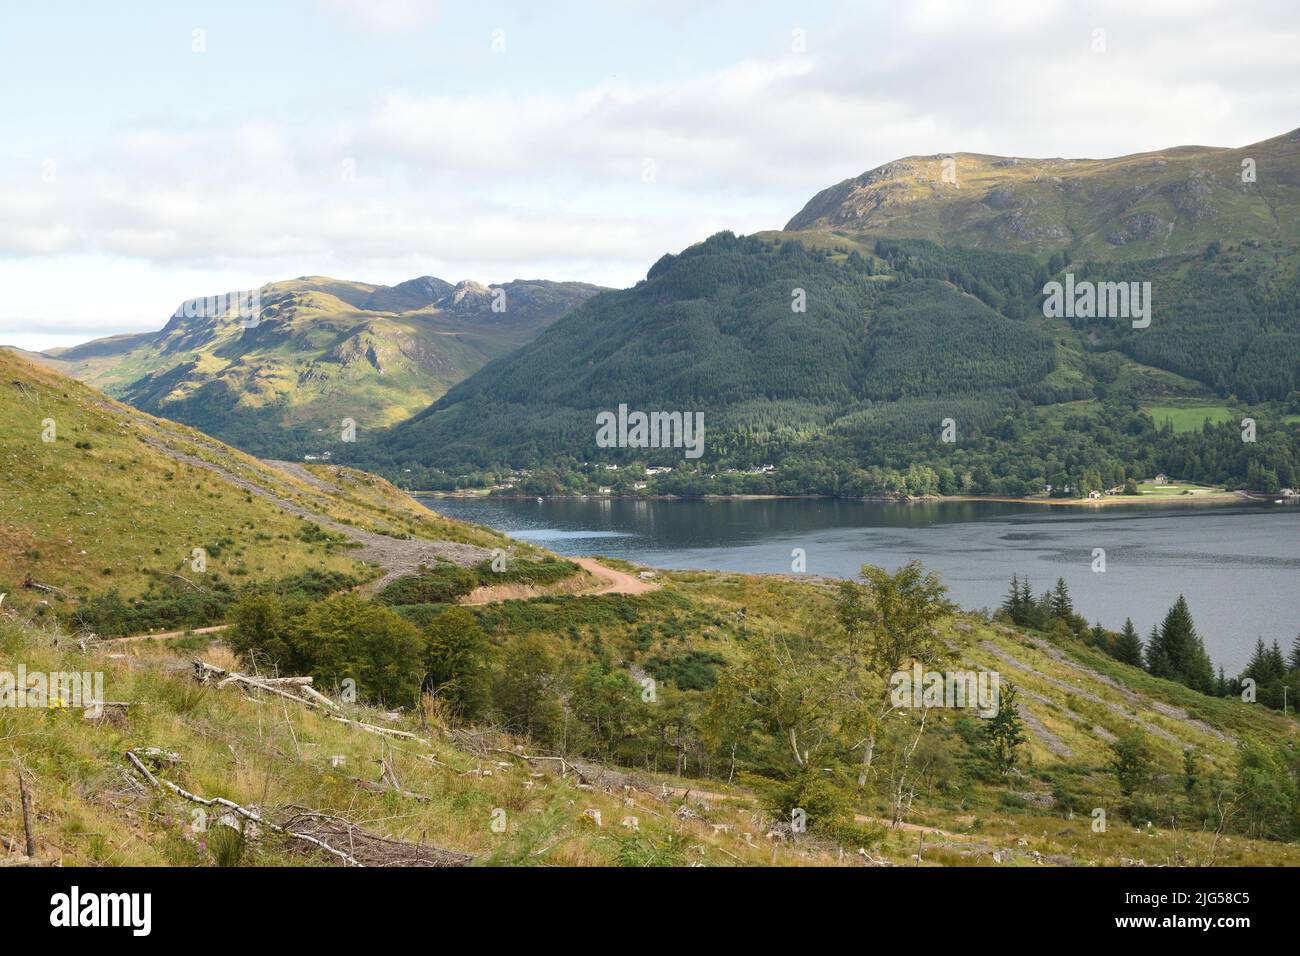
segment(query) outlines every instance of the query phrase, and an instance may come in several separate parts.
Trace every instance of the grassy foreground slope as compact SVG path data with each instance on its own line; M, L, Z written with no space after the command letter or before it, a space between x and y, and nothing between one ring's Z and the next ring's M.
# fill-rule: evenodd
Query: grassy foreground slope
M779 805L780 782L764 776L761 741L729 751L708 755L704 743L662 733L684 701L703 704L710 690L681 691L674 683L697 684L682 668L665 671L658 702L640 704L644 742L662 739L664 756L621 769L584 752L490 729L459 726L432 697L395 715L344 702L334 714L255 689L196 682L191 657L229 668L236 664L228 650L196 638L184 650L151 644L86 647L10 613L0 618L0 661L32 671L103 671L106 697L130 705L90 720L72 708L0 708L0 736L14 748L2 788L16 791L13 774L24 766L32 795L37 860L71 865L340 865L339 858L264 824L237 832L219 823L226 813L159 791L129 762L128 749L142 755L152 774L204 799L225 798L286 829L315 835L373 865L558 864L583 865L1296 865L1300 852L1292 843L1256 839L1232 829L1179 819L1184 750L1192 749L1202 781L1223 778L1234 815L1252 805L1233 780L1236 756L1245 740L1295 744L1295 722L1247 704L1211 700L1078 647L1062 646L973 617L957 616L944 630L965 665L995 669L1021 687L1020 712L1029 731L1019 770L1009 776L991 773L968 714L933 709L915 762L910 812L893 827L888 788L869 786L852 806L854 824L827 834L812 803L807 832L793 832ZM738 665L755 642L813 634L833 613L826 584L736 575L668 573L662 590L649 595L540 599L477 609L499 653L530 637L579 662L601 657L627 668L707 650L717 670ZM1139 726L1152 742L1157 786L1174 793L1135 816L1109 768L1112 740ZM11 858L24 854L19 800L0 801L0 843ZM896 715L900 740L912 739L918 715ZM880 775L888 780L893 743L882 743ZM1104 831L1094 826L1098 808L1107 814ZM378 734L336 716L385 730Z
M422 508L380 478L340 468L278 467L246 455L187 427L153 417L112 400L67 377L0 350L0 593L8 593L5 606L69 611L86 598L113 588L128 600L148 593L201 591L276 581L311 573L367 580L441 556L463 565L482 559L507 540L490 531L447 521ZM194 549L203 549L205 569L196 571Z

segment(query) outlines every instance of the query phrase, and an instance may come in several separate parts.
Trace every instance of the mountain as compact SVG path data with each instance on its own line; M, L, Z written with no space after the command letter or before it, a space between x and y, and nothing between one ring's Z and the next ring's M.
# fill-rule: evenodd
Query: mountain
M595 297L516 352L481 369L422 412L346 452L354 460L431 489L463 480L500 483L502 471L548 469L515 487L529 493L593 490L611 484L603 463L674 466L642 491L877 495L956 493L1023 495L1047 487L1102 491L1164 471L1192 480L1272 492L1300 481L1300 243L1290 205L1300 176L1300 137L1291 133L1244 150L1181 149L1111 161L980 161L946 193L937 185L903 189L908 159L818 195L785 230L741 238L725 232L656 263L636 287ZM702 414L708 436L698 462L676 449L600 447L597 417L622 405L631 411ZM1150 323L1123 317L1047 313L1047 282L1149 286ZM1112 242L1134 217L1151 213L1173 228L1138 241ZM1225 178L1247 153L1257 160L1259 196ZM1025 209L1042 229L1022 237L1002 228ZM1245 444L1229 418L1260 423L1259 441ZM1162 423L1185 412L1192 427L1169 432ZM1198 408L1219 424L1202 431ZM940 429L951 418L954 440L941 440ZM1007 201L985 199L1005 186ZM1049 228L1048 211L1066 226Z
M1212 241L1227 243L1250 239L1292 242L1300 239L1300 134L1299 130L1241 148L1188 146L1109 159L1034 159L959 153L901 158L819 192L784 228L791 232L815 230L860 237L924 238L948 244L1046 255L1068 249L1075 259L1124 260L1200 252ZM1243 164L1248 164L1254 181L1243 182Z
M43 361L141 409L193 425L258 454L285 457L321 452L340 435L342 419L352 419L360 432L389 425L425 407L447 389L489 361L532 339L554 320L601 289L587 284L521 280L488 287L467 280L456 285L428 275L389 287L312 276L262 287L258 323L241 322L237 295L190 300L156 333L115 336L43 354Z
M658 262L634 289L602 296L586 304L514 356L488 365L431 408L383 436L383 447L397 457L427 455L435 462L536 464L557 453L593 458L596 414L624 403L636 408L704 412L712 435L771 425L797 429L822 423L853 402L895 400L905 393L933 396L1042 380L1054 368L1053 342L1045 332L1009 318L948 284L923 279L901 294L862 260L825 256L794 244L779 245L725 234ZM954 375L916 365L916 338L929 335L960 344L967 351L964 368ZM792 288L805 290L807 312L792 311Z

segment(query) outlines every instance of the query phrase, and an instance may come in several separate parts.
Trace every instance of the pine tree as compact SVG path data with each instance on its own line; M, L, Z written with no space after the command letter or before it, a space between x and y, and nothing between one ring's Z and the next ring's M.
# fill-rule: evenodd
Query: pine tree
M1198 755L1194 747L1186 747L1184 751L1184 789L1188 800L1192 798L1199 782Z
M1002 604L1002 608L1013 623L1021 624L1023 616L1020 588L1017 575L1013 574L1009 594Z
M1258 684L1264 683L1264 677L1267 667L1266 661L1267 653L1262 637L1258 637L1255 648L1249 661L1241 676L1252 679Z
M1266 656L1266 662L1267 670L1270 680L1280 681L1284 679L1287 671L1286 662L1278 642L1274 640Z
M1136 728L1111 743L1112 755L1110 766L1116 777L1122 795L1127 799L1144 787L1152 775L1153 757L1145 735L1141 730Z
M1067 585L1064 578L1059 578L1050 599L1050 612L1053 620L1062 620L1068 622L1074 611Z
M1141 667L1143 663L1143 644L1130 617L1126 619L1125 624L1115 644L1114 655L1121 662L1135 666Z
M1171 679L1175 676L1171 662L1164 651L1158 626L1153 625L1148 637L1145 650L1147 669L1153 676Z
M984 723L983 732L990 756L998 770L1005 774L1015 767L1018 760L1018 749L1026 740L1016 701L1018 692L1014 684L1008 681L1001 686L997 714Z
M1184 596L1180 595L1162 623L1148 650L1149 667L1154 675L1179 681L1194 689L1209 693L1213 688L1213 668L1200 637L1196 631L1190 611Z
M1289 663L1290 670L1300 670L1300 633L1298 633L1292 644Z

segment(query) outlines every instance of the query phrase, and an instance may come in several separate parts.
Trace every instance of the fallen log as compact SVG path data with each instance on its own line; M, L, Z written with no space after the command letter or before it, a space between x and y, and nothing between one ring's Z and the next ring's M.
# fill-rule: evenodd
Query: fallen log
M34 581L28 574L23 583L23 587L33 589L39 590L45 593L54 593L66 596L67 592L58 587Z
M234 683L268 692L293 701L316 711L326 705L336 710L338 705L305 684L297 685L303 692L321 698L321 702L292 694L268 683L265 679L257 678L224 669L196 659L194 663L197 679L205 683L213 677L219 677L217 688ZM415 740L428 746L429 742L418 734L375 725L334 714L327 714L330 719L377 734Z

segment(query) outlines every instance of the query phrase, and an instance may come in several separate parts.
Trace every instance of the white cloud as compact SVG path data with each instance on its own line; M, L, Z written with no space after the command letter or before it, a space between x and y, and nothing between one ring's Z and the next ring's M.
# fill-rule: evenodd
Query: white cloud
M392 35L428 26L437 22L440 14L440 0L317 0L318 5L326 12L340 16L349 26L374 35Z
M1240 145L1288 130L1300 113L1300 13L1286 2L1245 5L1218 0L1147 4L1104 0L1082 9L1058 1L973 4L929 0L898 9L881 7L829 29L809 30L809 52L751 59L665 81L605 80L562 91L545 86L452 96L405 89L377 90L362 104L241 117L208 125L153 121L68 143L56 160L55 182L41 181L41 155L10 149L0 179L0 276L22 264L113 263L135 278L136 321L166 314L180 297L230 285L217 278L245 276L250 284L311 272L389 283L422 273L496 281L523 275L628 284L658 258L724 227L744 232L781 226L816 190L899 156L961 150L1027 155L1106 156L1179 144ZM0 304L0 341L37 318L79 314L107 332L128 319L95 306L97 291L83 282L53 282L21 309ZM409 30L437 16L436 4L320 0L323 6L377 33ZM1092 29L1106 29L1106 52L1091 51ZM654 182L643 181L644 161L654 161ZM167 276L196 283L182 291ZM108 275L106 265L82 274Z

